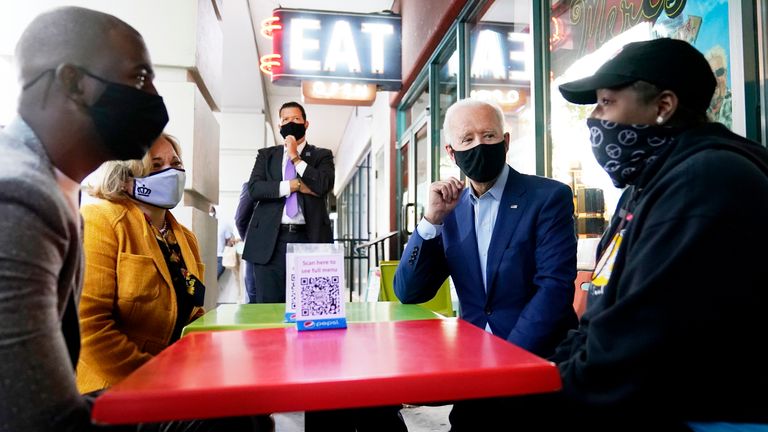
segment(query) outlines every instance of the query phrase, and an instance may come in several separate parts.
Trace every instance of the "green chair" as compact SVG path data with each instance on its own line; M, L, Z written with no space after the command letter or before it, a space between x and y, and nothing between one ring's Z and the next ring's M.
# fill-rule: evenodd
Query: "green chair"
M447 278L437 292L434 298L420 305L444 316L449 317L454 317L455 313L453 306L450 289L450 282ZM396 269L399 261L396 260L392 261L380 261L381 287L379 295L379 301L399 301L394 292L393 282Z

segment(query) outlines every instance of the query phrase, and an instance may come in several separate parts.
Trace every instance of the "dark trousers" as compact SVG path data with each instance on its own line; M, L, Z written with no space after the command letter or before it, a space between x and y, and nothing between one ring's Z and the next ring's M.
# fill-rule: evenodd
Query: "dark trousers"
M400 412L401 406L392 406L326 411L314 411L305 413L305 432L322 432L326 431L343 432L407 432L407 427Z
M657 431L674 432L691 431L683 422L664 418L663 414L649 410L639 410L632 412L621 412L608 406L598 409L581 406L567 399L561 392L543 394L504 398L497 398L456 401L449 416L451 427L450 432L469 432L491 430L499 430L498 425L509 425L509 429L516 432L537 431L610 432L640 432Z
M217 280L220 279L220 278L223 273L225 269L223 265L223 257L218 255L217 260Z
M582 429L581 416L580 410L575 409L567 403L561 393L539 394L505 398L492 398L456 401L449 416L451 427L450 432L467 432L499 429L496 425L510 425L509 429L517 432L540 431L578 431L587 430L595 432L604 430L593 426L587 429ZM613 431L625 431L625 428L619 428Z
M253 291L248 291L249 303L285 303L286 269L286 245L289 243L307 243L309 242L305 231L291 232L280 229L274 251L269 261L264 264L253 263L253 272L254 282Z
M537 410L539 415L543 415L535 398L521 397L523 398L494 398L458 401L454 402L449 418L451 426L450 432L467 432L497 429L493 425L514 425L514 430L522 432L527 431L545 430L540 428L547 417L538 417L539 423L533 421L538 416L530 410ZM556 404L550 407L551 412L546 416L560 416L565 414L556 409ZM546 406L545 401L541 403Z
M244 273L245 290L248 297L248 302L251 303L250 299L253 294L254 297L256 291L253 270L253 263L246 261L244 261L245 268Z

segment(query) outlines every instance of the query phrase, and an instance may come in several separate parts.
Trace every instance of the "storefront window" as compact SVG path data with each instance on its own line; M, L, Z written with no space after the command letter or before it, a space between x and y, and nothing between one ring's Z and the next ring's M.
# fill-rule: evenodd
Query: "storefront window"
M376 204L373 206L376 211L373 237L378 237L384 233L389 231L389 227L390 221L389 216L390 210L387 204L389 199L390 189L387 184L388 178L385 174L385 168L389 168L385 164L385 154L383 146L376 154L375 159L375 172L374 177Z
M410 136L407 141L404 142L399 150L400 156L399 164L400 172L400 187L401 195L400 200L402 212L401 213L401 227L404 227L408 233L412 232L415 228L415 215L406 212L407 206L412 204L413 202L410 192L411 191L410 182Z
M411 234L424 211L429 184L431 180L430 175L431 158L428 138L429 100L429 90L425 87L404 111L410 113L411 121L408 128L402 134L398 142L399 164L400 217L399 227L403 229L406 236Z
M407 95L399 111L400 133L398 139L398 186L400 210L398 216L398 228L401 232L400 246L403 246L409 235L413 233L419 220L423 217L428 204L429 188L431 183L438 179L453 176L460 177L460 171L450 159L444 149L445 142L441 132L445 110L458 98L458 76L455 70L451 69L451 55L457 52L455 31L451 30L420 73L416 83L411 91L413 96Z
M534 117L531 91L533 72L533 55L530 28L531 3L512 0L496 0L477 22L471 26L469 51L470 71L470 97L497 103L505 113L506 131L510 133L510 145L506 161L517 170L524 173L532 174L536 171Z
M439 108L437 118L437 127L440 131L439 135L439 144L435 151L435 159L439 161L438 172L438 177L441 181L451 177L460 178L461 172L457 165L453 162L445 149L447 143L443 126L446 111L458 98L458 66L458 54L455 48L444 64L440 65L438 76L439 94Z
M710 118L732 127L732 109L730 71L728 3L724 1L679 1L671 2L640 0L587 0L572 2L552 1L552 13L550 26L551 72L551 106L552 176L572 186L575 197L579 238L597 237L602 233L606 221L612 213L621 193L594 159L585 122L594 107L568 104L562 97L557 88L560 84L591 75L627 43L661 37L670 37L689 41L708 58L718 80L718 87L710 109Z
M369 197L370 171L370 154L368 154L358 166L354 174L342 191L338 203L338 215L341 227L337 241L344 245L346 263L345 268L347 284L350 291L350 300L354 299L354 295L361 293L367 281L369 266L369 261L365 250L358 250L356 247L370 239L369 220L370 201Z
M427 124L425 123L415 134L416 153L415 157L416 165L416 216L415 220L419 221L425 212L431 178L430 162L429 153L430 145L427 132Z
M418 120L423 113L428 109L429 105L429 88L425 87L424 91L415 99L412 105L408 111L409 113L409 118L413 121ZM409 121L408 126L410 126L413 124Z

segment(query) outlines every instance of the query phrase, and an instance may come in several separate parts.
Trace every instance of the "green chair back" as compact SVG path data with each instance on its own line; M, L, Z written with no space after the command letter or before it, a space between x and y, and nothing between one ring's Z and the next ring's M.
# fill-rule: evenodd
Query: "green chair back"
M450 282L447 278L437 292L434 298L420 305L444 316L449 317L454 317L455 313L452 302L450 290ZM399 261L395 260L393 261L380 261L381 284L381 288L379 296L379 301L399 301L394 292L393 282L396 269Z

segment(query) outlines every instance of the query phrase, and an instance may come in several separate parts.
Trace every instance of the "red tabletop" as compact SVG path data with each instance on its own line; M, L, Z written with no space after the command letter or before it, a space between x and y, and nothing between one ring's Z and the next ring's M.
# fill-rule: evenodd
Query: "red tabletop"
M294 328L192 333L178 341L96 400L92 414L94 421L115 424L245 415L278 412L315 410L443 401L558 391L561 384L557 368L553 364L459 319L366 323L353 325L346 329L299 332Z

